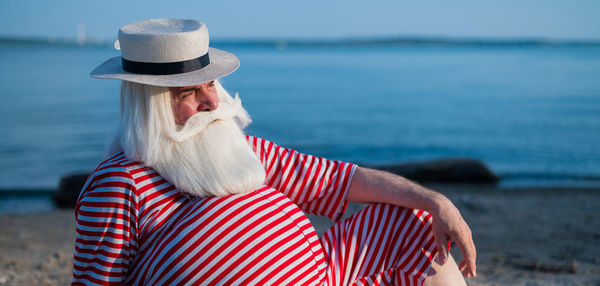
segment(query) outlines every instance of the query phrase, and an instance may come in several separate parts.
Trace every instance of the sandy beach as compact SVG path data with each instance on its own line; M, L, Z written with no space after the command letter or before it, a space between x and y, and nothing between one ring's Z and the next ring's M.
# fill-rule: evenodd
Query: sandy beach
M454 201L471 227L478 252L478 278L467 279L468 285L600 285L600 222L596 214L600 206L600 189L588 188L500 188L488 185L430 185L430 187L444 193ZM0 285L67 285L71 278L75 220L72 208L40 213L0 215ZM320 234L331 224L326 219L310 217ZM351 205L348 213L360 209L362 205ZM455 258L460 259L458 249L453 247Z

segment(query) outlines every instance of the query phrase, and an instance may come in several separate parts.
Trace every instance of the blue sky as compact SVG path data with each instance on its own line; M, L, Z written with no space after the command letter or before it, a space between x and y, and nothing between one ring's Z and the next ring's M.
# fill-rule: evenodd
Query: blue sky
M198 0L164 1L141 0L129 1L105 0L101 1L75 0L53 1L31 0L4 0L0 6L0 36L64 37L76 38L78 27L85 30L88 38L115 39L119 26L138 20L163 17L176 18L193 18L206 22L212 38L338 38L404 36L418 36L520 38L531 37L557 39L585 39L600 40L600 0L509 0L401 1L310 0L296 1L275 0L239 1L202 1Z

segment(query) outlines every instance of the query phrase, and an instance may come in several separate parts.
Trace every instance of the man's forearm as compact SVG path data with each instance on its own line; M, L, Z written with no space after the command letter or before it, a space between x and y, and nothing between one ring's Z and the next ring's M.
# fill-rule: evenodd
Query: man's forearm
M440 193L433 191L397 175L382 171L365 168L361 167L357 167L349 190L347 199L350 201L364 203L387 203L409 208L422 209L431 212L435 212L443 204L448 203L448 199Z

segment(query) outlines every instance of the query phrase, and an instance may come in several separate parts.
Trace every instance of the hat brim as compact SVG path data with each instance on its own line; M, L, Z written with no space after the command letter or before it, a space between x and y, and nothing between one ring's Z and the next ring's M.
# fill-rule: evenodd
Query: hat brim
M95 78L108 79L115 79L151 85L168 87L196 85L223 77L235 71L239 66L239 59L234 55L225 51L213 48L209 48L210 64L199 70L185 73L166 75L158 75L136 74L127 72L123 70L121 56L114 57L106 61L100 65L91 72L91 76Z

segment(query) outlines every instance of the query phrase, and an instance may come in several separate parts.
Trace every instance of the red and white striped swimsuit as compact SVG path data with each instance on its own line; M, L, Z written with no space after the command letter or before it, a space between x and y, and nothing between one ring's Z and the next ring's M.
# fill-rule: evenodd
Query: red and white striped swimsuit
M436 250L431 231L431 216L424 211L401 208L383 204L375 204L336 224L319 239L312 225L303 212L339 219L346 208L345 198L356 165L302 154L290 149L283 148L263 139L247 136L248 140L268 172L264 186L250 193L217 197L191 199L180 192L151 168L126 158L122 152L101 163L88 179L76 207L77 229L74 262L73 284L186 285L353 285L372 284L421 285Z

